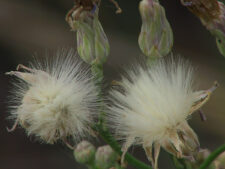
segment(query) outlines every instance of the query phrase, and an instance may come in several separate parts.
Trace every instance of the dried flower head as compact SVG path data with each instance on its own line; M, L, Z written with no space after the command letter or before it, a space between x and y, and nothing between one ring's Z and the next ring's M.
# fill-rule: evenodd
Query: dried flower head
M157 161L160 149L161 146L167 151L179 158L192 158L192 153L199 149L199 142L197 136L189 126L187 120L191 114L200 108L209 98L213 90L216 88L217 84L208 90L200 91L194 91L192 83L193 83L193 70L189 63L181 60L176 63L173 59L169 61L161 60L152 65L152 67L146 70L141 67L136 67L134 71L129 71L128 74L129 78L123 77L122 81L119 83L123 90L112 90L111 95L113 98L113 105L109 107L109 125L114 128L119 139L124 140L122 162L123 162L125 153L132 144L142 144L148 157L155 169L157 168ZM154 148L154 156L152 153Z
M47 61L47 59L42 63L36 61L30 68L22 65L18 66L17 71L12 71L5 74L16 76L19 80L19 82L15 84L15 89L12 96L11 115L12 118L16 119L15 125L11 130L15 129L17 124L21 125L22 127L26 129L28 135L34 135L42 141L52 144L59 140L66 141L67 137L72 137L75 142L81 140L79 139L91 133L90 126L93 122L93 116L96 111L98 92L91 76L87 68L82 68L81 64L74 55L74 51L70 49L69 53L65 51L57 53L56 57L52 58L51 62ZM22 73L21 70L25 70Z
M216 39L216 43L219 50L222 55L225 56L225 7L224 3L216 0L197 0L199 1L193 0L181 0L182 4L186 6L191 12L199 18L204 26L214 35Z

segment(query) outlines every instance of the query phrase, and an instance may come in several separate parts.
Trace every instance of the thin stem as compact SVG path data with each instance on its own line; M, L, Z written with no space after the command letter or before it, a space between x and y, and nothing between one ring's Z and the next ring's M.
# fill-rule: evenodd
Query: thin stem
M184 164L180 161L174 156L171 154L169 154L173 163L175 168L178 169L185 169L185 168Z
M225 144L224 144L218 148L213 152L211 153L207 159L203 162L199 168L200 169L205 169L218 157L221 153L225 151Z
M90 165L87 165L88 169L101 169L96 166L95 165L94 163Z
M107 128L105 124L105 119L104 121L105 116L105 112L103 111L103 107L100 107L99 111L100 111L99 117L99 121L93 128L102 138L104 141L112 147L112 149L120 155L122 155L121 147L119 145L112 135L110 133ZM95 77L95 82L96 80L97 85L99 85L99 95L100 99L102 97L101 92L102 83L103 75L103 69L102 65L97 65L93 64L92 67L92 73ZM126 153L125 158L125 159L128 163L132 165L138 169L152 169L151 167L144 163L138 160L130 154Z

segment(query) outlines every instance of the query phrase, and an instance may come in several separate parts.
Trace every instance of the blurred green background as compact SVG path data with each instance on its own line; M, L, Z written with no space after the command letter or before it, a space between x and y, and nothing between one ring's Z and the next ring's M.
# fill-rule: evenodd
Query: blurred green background
M5 76L4 73L11 70L15 70L17 64L21 63L26 64L33 59L33 54L42 55L47 51L49 51L64 47L69 48L76 48L75 41L75 33L70 31L70 29L64 18L66 13L73 5L73 0L0 0L0 94L0 169L64 169L85 168L76 163L73 158L72 152L60 144L52 146L38 143L34 138L28 138L23 129L19 128L12 133L7 133L6 127L12 125L12 122L6 119L8 115L7 108L7 95L9 95L10 85L10 77ZM209 148L213 150L225 141L225 58L219 54L216 46L214 37L202 26L198 19L182 6L178 0L161 0L161 4L166 8L167 17L174 31L174 42L173 55L179 55L190 60L196 68L196 80L200 89L208 89L216 79L220 84L220 86L213 95L209 102L204 106L203 110L207 116L208 120L202 123L197 112L189 123L198 135L201 143L202 148ZM115 15L115 6L107 0L102 0L100 12L100 19L107 35L110 41L111 49L110 57L104 67L105 73L105 81L109 82L113 79L118 79L120 70L129 65L135 60L144 58L137 44L137 40L141 24L138 8L139 0L117 0L123 10L123 14ZM173 166L168 155L164 152L160 155L159 162L159 169L173 169ZM138 158L147 162L145 155L140 147L133 147L130 151ZM100 140L96 144L102 144Z

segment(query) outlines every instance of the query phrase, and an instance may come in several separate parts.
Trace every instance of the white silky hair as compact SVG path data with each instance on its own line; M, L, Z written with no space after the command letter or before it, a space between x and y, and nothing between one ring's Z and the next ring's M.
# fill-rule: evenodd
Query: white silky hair
M23 79L14 83L15 88L13 90L10 102L11 112L13 118L18 120L22 127L24 127L29 135L34 135L40 138L40 140L51 144L63 138L72 137L75 142L79 141L84 137L90 136L91 132L90 128L94 121L94 117L97 113L99 101L98 96L98 89L94 82L94 79L91 74L89 68L83 67L82 62L78 60L75 55L75 51L71 49L70 51L66 50L58 51L56 55L50 59L46 58L41 62L37 60L32 64L31 69L35 71L28 74L34 76L35 80L34 82L29 82Z
M127 72L128 77L124 75L119 83L123 90L111 90L110 95L112 104L108 106L109 110L108 115L108 122L110 127L114 129L118 139L128 142L130 138L135 139L137 144L142 144L146 139L150 144L156 141L162 141L168 138L169 136L167 131L175 129L178 125L187 120L189 111L190 111L191 107L196 100L195 99L193 87L193 68L189 62L179 58L175 62L175 57L169 60L161 59L150 66L151 67L146 69L139 65L134 66L133 69Z

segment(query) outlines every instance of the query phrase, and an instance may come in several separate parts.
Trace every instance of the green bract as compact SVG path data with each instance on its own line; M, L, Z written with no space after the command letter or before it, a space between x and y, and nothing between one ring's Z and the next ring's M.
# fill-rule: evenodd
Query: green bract
M218 30L217 32L216 30L214 34L216 38L216 43L219 51L224 57L225 55L225 36L222 32Z

